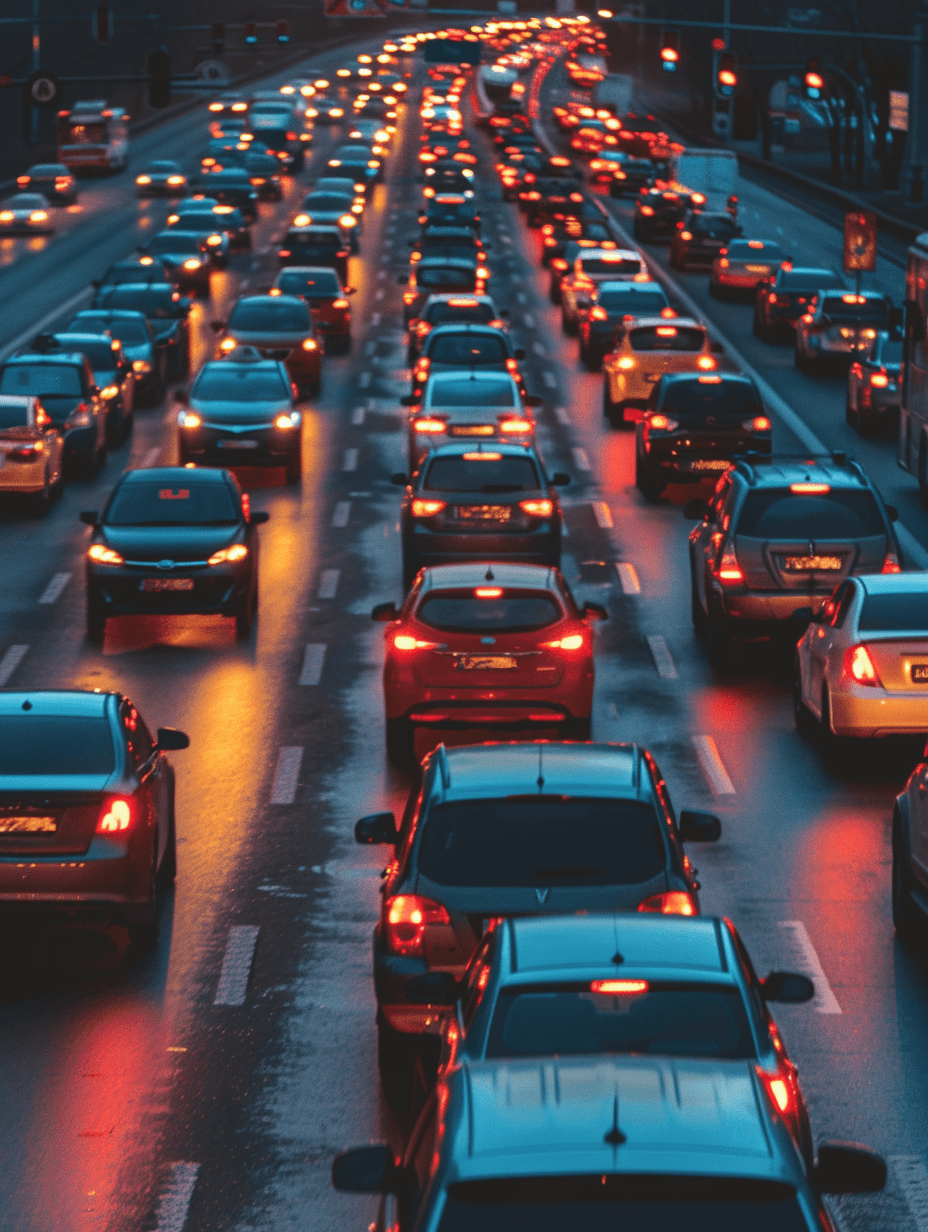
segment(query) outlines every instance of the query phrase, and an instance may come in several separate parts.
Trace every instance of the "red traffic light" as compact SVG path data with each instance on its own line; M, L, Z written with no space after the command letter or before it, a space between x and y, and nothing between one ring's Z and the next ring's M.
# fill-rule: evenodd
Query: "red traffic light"
M665 47L661 49L661 58L666 62L676 63L679 59L679 53L675 48L669 47Z
M725 51L726 43L723 38L717 37L712 40L711 44L713 51Z
M814 72L807 72L805 75L805 86L810 89L820 90L824 88L824 79L821 74Z
M729 70L720 70L718 76L719 84L734 87L737 83L737 77L735 73Z
M675 72L679 61L679 34L675 31L665 31L662 36L660 53L662 62L662 67L665 72Z

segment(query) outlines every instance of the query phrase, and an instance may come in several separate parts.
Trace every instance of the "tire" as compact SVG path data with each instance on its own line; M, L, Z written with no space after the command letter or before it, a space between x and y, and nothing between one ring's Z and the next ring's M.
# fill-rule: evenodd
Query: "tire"
M286 464L286 471L285 478L288 485L298 484L302 478L302 450L300 449L288 458Z
M412 1107L413 1087L417 1051L418 1036L396 1031L386 1023L378 1021L377 1057L382 1090L387 1104L402 1120L409 1116Z
M716 672L722 675L729 675L733 673L735 667L736 651L736 643L729 631L719 621L714 621L710 618L707 622L707 647L710 664Z
M414 760L414 746L415 730L413 725L407 718L386 718L386 748L388 760L399 766L409 766Z
M177 866L176 837L176 828L174 811L173 790L172 792L171 812L166 849L157 873L158 888L168 888L173 884L176 878Z
M901 819L896 808L893 819L892 840L892 864L891 887L892 916L895 929L901 940L905 943L921 940L926 931L924 918L913 901L913 881L902 839Z
M99 601L88 596L86 616L86 631L88 641L95 646L102 647L105 637L105 631L107 618L103 606Z
M763 322L756 309L753 318L752 329L755 336L762 341L770 341L770 330Z
M797 655L795 662L792 691L794 720L797 731L805 737L812 737L815 733L815 722L814 717L802 699L800 663Z
M241 642L247 640L251 633L258 610L258 596L257 583L255 582L244 600L235 612L235 629L237 641Z
M827 687L823 687L821 710L821 718L819 726L819 737L823 759L828 769L840 769L840 763L846 748L846 742L832 731L831 723L830 700Z
M694 631L699 639L705 641L708 634L708 618L699 600L696 589L695 580L691 576L691 619Z

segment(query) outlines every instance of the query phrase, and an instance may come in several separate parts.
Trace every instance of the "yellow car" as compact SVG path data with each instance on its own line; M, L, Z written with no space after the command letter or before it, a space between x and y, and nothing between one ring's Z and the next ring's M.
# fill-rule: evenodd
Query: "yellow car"
M60 491L63 473L63 441L60 433L52 427L52 421L37 397L22 395L0 395L0 492L36 499L43 512L48 509L52 497Z
M671 320L658 316L637 318L633 323L617 328L614 349L604 358L603 414L613 422L638 421L655 385L665 373L696 372L713 372L718 366L706 327L692 318L678 317Z

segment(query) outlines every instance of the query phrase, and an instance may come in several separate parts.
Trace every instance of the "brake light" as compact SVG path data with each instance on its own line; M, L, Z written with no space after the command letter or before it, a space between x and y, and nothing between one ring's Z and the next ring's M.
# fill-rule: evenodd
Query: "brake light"
M889 382L889 376L884 372L871 374L870 381L871 385L878 388L884 388L888 386Z
M419 640L409 635L397 634L393 640L393 644L396 649L406 651L418 649L434 648L438 643Z
M721 257L719 260L719 268L724 269L728 268L730 265L730 260L726 257Z
M646 421L647 430L666 431L670 431L674 430L679 426L678 422L661 413L657 413L650 416Z
M562 258L553 258L550 264L552 269L561 270L566 270L568 267L568 262Z
M578 633L565 636L566 637L542 644L547 648L574 651L583 649L585 640L583 634Z
M777 304L777 296L775 292L771 292L768 296L768 303L773 304Z
M772 1100L779 1112L784 1114L790 1111L792 1100L788 1083L781 1077L773 1078L762 1074L765 1085Z
M413 517L422 518L434 516L444 510L447 506L446 502L439 500L414 499L411 504L411 514Z
M553 516L554 502L550 499L530 499L519 502L519 507L526 513L531 516L545 518Z
M824 494L830 492L830 484L811 482L797 482L790 485L790 491L797 494Z
M711 355L702 355L697 361L697 367L703 371L713 371L717 366L716 360Z
M518 372L518 361L514 358L507 358L504 365L509 372Z
M618 368L624 371L629 371L635 367L635 360L629 356L624 356L618 360Z
M902 572L898 558L894 552L890 550L886 555L881 571L884 574L893 574Z
M671 914L686 916L695 916L697 912L695 903L691 894L685 891L669 891L648 897L638 906L638 911L642 913Z
M684 241L690 241L694 238L691 232L687 230L681 230L680 239ZM727 261L725 263L727 266Z
M624 979L604 979L591 981L590 992L607 995L633 995L647 992L650 984L646 980Z
M285 258L291 256L291 251L284 249L280 249L278 253L279 258Z
M533 425L528 420L524 419L513 418L505 420L500 423L500 431L504 433L512 433L510 434L530 432Z
M877 670L865 645L858 645L848 649L845 654L844 666L846 674L859 684L874 687L881 685Z
M642 216L650 217L654 215L654 209L650 206L645 205L640 207L640 212Z
M440 434L446 432L446 424L441 420L433 418L421 418L414 421L413 427L416 432L427 434Z
M96 826L96 833L101 834L121 833L129 830L135 819L134 801L130 798L117 797L106 801Z
M600 306L595 306L590 310L589 317L591 320L606 321L608 320L608 312Z
M677 335L677 331L676 327L657 327L656 332L657 336L662 337L674 337Z
M475 597L482 599L493 599L502 597L503 593L502 588L496 587L483 587L475 589Z
M418 895L396 895L385 902L386 941L388 950L394 954L410 956L421 956L426 931L429 926L450 926L450 919L446 910L442 905Z
M729 544L724 550L715 572L717 579L725 585L741 585L744 581L744 574L738 562L733 546Z
M343 298L334 299L331 305L332 308L341 310L348 309L350 305L348 300Z
M744 422L742 426L748 431L769 431L771 428L771 422L769 418L765 416L757 416L752 419Z

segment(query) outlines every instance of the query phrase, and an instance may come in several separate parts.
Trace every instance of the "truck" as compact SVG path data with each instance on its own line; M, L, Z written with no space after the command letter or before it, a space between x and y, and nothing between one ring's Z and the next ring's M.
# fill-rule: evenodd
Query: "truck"
M899 466L916 477L923 506L928 507L928 332L928 232L917 237L907 254L902 365L902 377L897 458Z
M75 102L72 108L59 111L57 119L57 136L58 160L76 173L91 171L106 171L113 172L123 170L128 164L129 145L127 124L129 117L120 107L110 107L105 100L87 100Z
M606 108L615 116L620 117L631 110L631 104L633 89L633 79L630 75L620 74L609 74L594 85L592 95L592 105L597 109Z
M736 154L730 150L712 148L673 150L669 159L668 178L676 192L687 196L710 212L728 211L736 215L737 204L738 166Z

